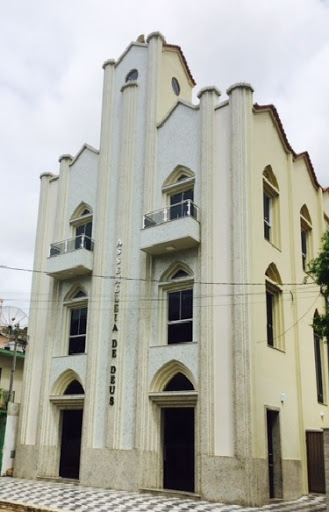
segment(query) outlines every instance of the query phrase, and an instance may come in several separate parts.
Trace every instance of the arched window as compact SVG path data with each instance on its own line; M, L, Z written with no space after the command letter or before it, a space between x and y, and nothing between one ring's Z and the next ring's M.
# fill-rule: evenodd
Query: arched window
M319 403L324 403L324 396L323 375L323 362L322 351L323 349L322 344L322 340L316 335L314 331L313 332L314 346L315 368L316 379L317 395L317 399ZM314 316L314 322L319 315L316 309Z
M64 304L67 308L69 328L68 341L68 355L82 354L85 353L86 344L87 324L88 305L86 293L81 289L78 286L68 297Z
M138 71L137 69L133 69L129 71L129 72L126 76L125 81L126 83L132 81L134 81L138 79Z
M283 327L282 294L282 282L278 271L274 263L270 264L265 273L266 306L267 343L271 347L284 350Z
M91 251L93 250L92 227L93 213L91 207L86 204L82 202L75 210L71 218L70 223L74 231L74 244L76 249L84 248Z
M300 219L301 241L302 267L305 272L308 264L312 258L312 223L310 215L307 207L304 203L300 211Z
M171 344L184 343L193 341L193 275L190 269L184 263L176 263L164 274L160 288L160 303L166 305L165 313L166 337L166 343Z
M263 172L263 200L264 222L264 238L278 247L279 246L280 230L279 194L279 190L278 183L271 166L267 166Z
M195 175L191 170L184 166L177 166L164 183L162 189L163 193L166 195L169 212L168 220L172 220L178 218L186 216L192 216L197 219L198 215L197 208L194 203L194 191Z
M64 395L71 395L84 394L84 390L82 386L77 380L73 380L67 387L64 393Z
M185 375L179 372L168 382L169 383L165 386L164 391L183 391L194 390L193 384L190 381Z

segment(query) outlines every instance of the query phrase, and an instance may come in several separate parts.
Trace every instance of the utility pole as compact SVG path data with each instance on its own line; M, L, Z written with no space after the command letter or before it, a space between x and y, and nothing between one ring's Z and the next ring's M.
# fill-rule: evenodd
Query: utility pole
M6 402L8 407L8 402L13 402L13 393L14 379L16 368L18 346L20 345L24 347L27 343L25 328L21 328L21 322L27 318L26 314L18 308L14 307L2 307L3 300L0 298L0 323L1 327L4 327L10 341L14 341L14 347L12 359L8 396Z

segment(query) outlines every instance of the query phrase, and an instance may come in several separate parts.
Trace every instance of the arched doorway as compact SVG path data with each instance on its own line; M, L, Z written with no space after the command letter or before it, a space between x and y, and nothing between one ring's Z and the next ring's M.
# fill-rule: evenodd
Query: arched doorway
M183 491L194 492L195 488L194 480L195 464L195 450L194 446L195 440L194 417L194 408L190 407L183 408L166 408L162 409L163 440L163 487L166 489L171 489Z
M163 456L163 487L166 489L194 492L195 488L195 428L194 407L183 406L169 407L162 408ZM163 391L171 393L189 391L194 391L194 387L186 376L179 372L168 382Z
M61 410L61 445L59 471L59 476L63 478L75 479L79 479L81 443L83 412L81 406L78 402L75 408L66 408ZM67 386L63 396L74 395L81 395L85 393L80 383L76 379ZM73 407L74 399L71 403L72 407Z

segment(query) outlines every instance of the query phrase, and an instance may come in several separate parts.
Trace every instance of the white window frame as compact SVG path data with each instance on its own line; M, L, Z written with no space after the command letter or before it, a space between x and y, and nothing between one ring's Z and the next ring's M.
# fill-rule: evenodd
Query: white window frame
M168 306L169 308L168 293L170 292L187 290L188 289L192 289L192 296L194 291L194 277L188 274L188 275L181 278L173 279L164 283L160 283L159 288L160 319L159 326L159 345L168 345ZM193 334L191 342L174 343L169 345L180 345L188 343L192 343L195 337L194 333L195 323L194 300L193 302L192 327L192 332ZM179 267L171 274L175 275L176 272L181 269L185 272L187 271L183 268Z
M263 213L264 235L264 239L266 240L278 248L280 247L280 214L279 193L279 189L276 183L276 178L274 184L274 177L271 179L272 174L274 176L272 169L270 172L265 170L263 174ZM265 219L265 210L264 206L265 200L264 201L265 195L269 200L269 219ZM269 233L269 237L266 237L266 226L268 227Z
M302 214L301 210L300 218L300 222L301 244L302 268L306 273L308 263L312 260L313 256L312 231L312 224L309 218ZM303 233L305 233L305 253L303 250Z
M88 319L88 299L87 295L80 297L74 297L74 296L63 303L64 309L64 325L63 338L65 339L64 354L69 357L88 353L87 352L87 341ZM85 349L83 353L69 354L70 344L70 334L71 316L72 310L86 308L87 308L87 321L85 337ZM76 290L74 294L75 295L81 290ZM85 293L82 289L81 292Z
M282 296L282 288L280 282L273 279L271 275L265 274L265 299L266 321L266 335L267 343L269 347L283 351L285 350L284 323L283 305ZM271 344L268 335L268 319L269 317L267 296L269 293L272 297L272 335L273 339ZM271 272L270 266L268 271Z

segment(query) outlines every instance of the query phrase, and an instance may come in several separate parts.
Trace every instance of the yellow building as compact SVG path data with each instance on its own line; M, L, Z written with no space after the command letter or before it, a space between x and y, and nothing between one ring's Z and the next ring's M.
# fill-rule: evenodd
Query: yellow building
M119 59L105 62L100 149L83 146L76 156L62 155L58 174L42 174L32 294L43 301L43 308L34 307L29 320L29 336L15 473L21 477L75 478L85 485L132 490L149 488L197 493L206 499L255 505L273 498L296 498L322 484L312 470L313 445L321 439L322 428L329 425L327 347L313 336L311 325L315 311L322 312L325 305L318 288L307 277L307 262L318 252L329 215L329 194L318 183L308 154L296 155L290 146L275 108L254 104L252 86L242 83L231 86L222 102L217 87L204 88L198 93L199 104L192 104L192 92L195 82L180 47L167 43L159 32L131 44Z

